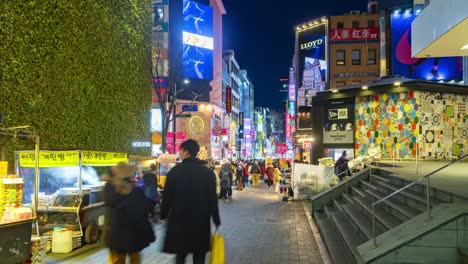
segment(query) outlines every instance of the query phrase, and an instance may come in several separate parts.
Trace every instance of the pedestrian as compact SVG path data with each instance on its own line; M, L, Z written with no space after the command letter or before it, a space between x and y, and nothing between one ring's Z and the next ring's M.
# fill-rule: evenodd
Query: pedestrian
M147 247L150 243L155 241L155 236L151 225L148 218L150 211L150 204L146 198L142 189L135 187L132 181L132 173L137 169L124 163L120 163L112 169L105 186L105 203L106 207L104 231L105 235L104 240L106 245L109 249L108 264L125 264L126 257L129 256L131 264L137 264L141 263L140 251Z
M261 170L257 160L256 159L252 165L251 164L250 170L250 174L252 178L252 186L255 187L260 187L260 176Z
M220 179L221 191L220 198L223 199L231 198L232 194L232 189L233 173L231 169L231 166L227 159L223 159L221 164Z
M153 223L158 221L155 210L160 200L160 196L159 192L155 173L156 169L156 164L151 164L150 170L143 172L143 175L140 181L135 185L142 189L150 205L150 217Z
M219 161L216 161L214 167L214 172L216 180L216 193L217 197L219 197L221 192L220 179L221 165L220 167Z
M163 252L176 254L176 264L183 264L188 254L193 253L193 264L200 264L205 263L205 255L210 250L211 228L211 218L217 229L221 223L219 215L218 204L216 193L216 181L214 173L201 163L196 157L200 149L200 145L194 140L190 139L183 142L180 146L180 155L182 162L171 169L167 176L167 180L166 187L162 202L161 211L161 219L167 219L167 226Z
M249 163L246 161L245 160L242 164L244 171L244 183L246 183L251 185L251 183L249 183Z
M347 158L347 152L345 151L343 151L342 155L336 162L334 167L336 175L339 177L340 181L343 181L346 176L350 176L351 175L348 164L349 160Z
M236 190L240 190L241 191L245 188L244 179L244 170L241 163L240 162L237 166L236 171L236 176L238 185L237 186Z
M275 192L279 192L280 190L279 185L280 187L281 176L281 172L277 166L275 166L274 169L273 173L274 177L274 180Z
M270 189L274 182L274 176L273 171L274 173L274 168L272 164L270 162L267 167L265 171L266 177L267 175L267 180L268 188Z

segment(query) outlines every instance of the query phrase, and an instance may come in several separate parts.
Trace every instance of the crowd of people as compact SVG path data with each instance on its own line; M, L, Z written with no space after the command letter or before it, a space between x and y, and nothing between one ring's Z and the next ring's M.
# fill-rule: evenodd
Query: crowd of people
M141 263L141 257L140 252L157 239L150 220L154 216L155 206L159 204L161 220L165 221L166 225L163 252L176 255L176 264L184 263L188 254L193 254L193 264L205 263L205 255L210 250L211 228L213 222L217 230L221 224L218 206L218 199L231 199L234 190L243 191L246 186L259 187L263 179L269 188L274 187L278 193L281 176L278 163L268 163L255 160L239 160L235 162L225 159L218 161L202 161L196 158L201 146L194 140L187 140L180 145L180 162L169 171L162 196L159 192L157 184L154 165L139 178L133 177L136 167L123 163L113 168L103 180L107 182L105 188L105 200L106 210L104 230L104 241L109 250L108 264L124 264L128 256L131 264Z

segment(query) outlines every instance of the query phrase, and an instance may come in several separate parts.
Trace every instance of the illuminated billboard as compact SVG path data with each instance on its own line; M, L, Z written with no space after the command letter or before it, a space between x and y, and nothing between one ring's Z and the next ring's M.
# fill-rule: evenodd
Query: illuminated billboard
M326 28L325 23L314 27L297 32L298 68L298 74L299 78L298 81L299 87L297 95L298 106L311 106L312 101L311 97L319 91L322 91L326 89L326 77L327 73L326 52Z
M417 16L414 12L406 12L402 13L396 12L391 15L392 65L392 75L399 75L414 79L433 80L462 80L463 74L462 57L421 58L413 58L411 55L411 25Z
M184 77L206 80L213 80L213 50L214 46L213 33L213 8L193 1L183 0L183 33L183 71Z

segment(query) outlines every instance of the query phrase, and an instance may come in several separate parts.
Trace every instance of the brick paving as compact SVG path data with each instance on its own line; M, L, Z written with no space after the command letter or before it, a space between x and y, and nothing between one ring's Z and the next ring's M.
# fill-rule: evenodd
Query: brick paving
M261 263L270 264L290 264L323 263L301 202L286 202L280 201L279 196L266 189L248 188L241 192L235 191L232 200L228 201L220 200L220 206L222 225L220 231L225 238L226 264L256 264ZM86 246L68 255L49 255L49 263L67 264L72 263L107 263L107 249L95 245L93 246ZM159 224L154 227L157 231L158 240L143 252L143 263L159 263L163 264L174 263L174 256L161 253L161 247L163 242L164 224ZM191 263L191 259L186 262Z

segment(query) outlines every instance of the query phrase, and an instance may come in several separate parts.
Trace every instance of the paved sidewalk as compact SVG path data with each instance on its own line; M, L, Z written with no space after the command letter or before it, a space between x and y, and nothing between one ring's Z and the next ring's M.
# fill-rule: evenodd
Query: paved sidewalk
M225 236L226 258L226 264L258 264L262 263L283 264L323 263L309 225L302 203L298 202L284 202L279 200L279 196L266 189L248 188L242 192L235 191L233 199L228 201L220 200L220 207L222 224L220 232ZM49 255L49 263L100 263L105 264L107 259L107 250L101 247L88 247L78 250L74 255L62 256ZM143 252L143 263L174 263L174 256L161 253L161 246L163 241L164 225L156 225L158 240Z

